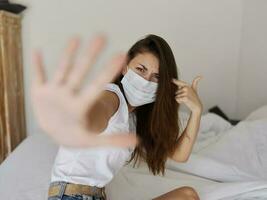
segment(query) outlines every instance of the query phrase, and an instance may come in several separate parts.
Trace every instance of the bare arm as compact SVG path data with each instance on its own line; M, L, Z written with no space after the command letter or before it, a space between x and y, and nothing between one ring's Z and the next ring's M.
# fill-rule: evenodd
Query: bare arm
M176 161L179 162L186 162L188 159L192 151L194 143L195 143L199 129L201 116L201 112L199 111L197 112L191 112L189 120L187 125L181 136L180 136L178 140L176 149L174 153L171 158Z
M90 112L88 112L86 120L87 120L87 126L89 130L96 133L100 133L105 130L108 124L110 118L115 114L118 109L119 105L119 100L116 94L110 91L103 91L91 109Z
M190 117L188 121L187 126L180 137L178 139L174 153L171 155L171 159L172 159L178 162L186 162L188 159L191 153L199 130L201 115L203 107L198 95L197 88L198 81L202 78L200 77L196 77L193 81L192 85L187 84L186 82L174 79L173 81L178 87L175 98L178 103L184 103L191 111Z

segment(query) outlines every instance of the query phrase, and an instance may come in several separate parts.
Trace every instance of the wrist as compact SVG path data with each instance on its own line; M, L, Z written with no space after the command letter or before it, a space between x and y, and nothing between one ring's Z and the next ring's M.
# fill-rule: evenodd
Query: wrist
M203 110L203 108L202 107L198 107L196 108L195 108L191 110L192 114L199 115L201 115Z

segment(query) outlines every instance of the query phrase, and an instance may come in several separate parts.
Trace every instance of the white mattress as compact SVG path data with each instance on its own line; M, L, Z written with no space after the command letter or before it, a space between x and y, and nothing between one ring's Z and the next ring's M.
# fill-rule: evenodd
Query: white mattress
M254 120L251 118L234 127L216 115L211 114L207 114L202 118L200 131L193 153L187 163L177 163L173 161L168 161L166 173L165 177L159 176L154 176L149 173L145 164L141 164L140 168L134 169L130 166L125 166L107 187L108 200L147 200L176 188L187 185L195 188L198 192L202 200L231 200L238 199L240 200L267 199L267 117ZM27 138L8 158L0 167L0 199L11 200L41 200L46 199L46 195L50 179L50 173L54 158L58 147L49 140L44 134L36 134Z

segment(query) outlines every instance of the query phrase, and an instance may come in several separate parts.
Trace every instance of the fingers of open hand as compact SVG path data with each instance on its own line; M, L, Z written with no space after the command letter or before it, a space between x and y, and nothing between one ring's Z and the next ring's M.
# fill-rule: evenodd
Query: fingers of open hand
M43 60L41 52L39 50L35 50L32 55L32 63L33 77L33 82L32 86L37 86L42 84L46 81L46 77L44 68L43 64Z
M81 57L77 62L69 77L68 85L71 89L76 91L79 90L88 73L90 73L91 70L97 59L101 53L105 45L106 41L105 37L101 35L98 35L92 39L87 46L85 51Z
M105 85L106 84L114 80L115 76L116 78L120 71L121 73L122 68L125 64L126 60L126 55L125 54L121 54L114 56L106 65L99 75L82 91L81 100L81 105L85 105L89 107L98 97L98 96L102 91Z
M73 66L75 58L77 54L77 51L80 45L80 39L77 37L73 37L75 38L70 39L67 45L62 54L61 58L59 62L59 65L55 72L55 74L52 80L53 81L56 83L63 83L67 78Z

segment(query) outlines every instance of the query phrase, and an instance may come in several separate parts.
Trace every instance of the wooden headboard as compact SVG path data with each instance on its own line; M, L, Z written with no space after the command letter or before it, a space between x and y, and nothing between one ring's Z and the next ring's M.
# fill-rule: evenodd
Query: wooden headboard
M21 16L8 12L0 10L0 164L11 152L26 136L24 93L23 73L22 58L21 30Z

